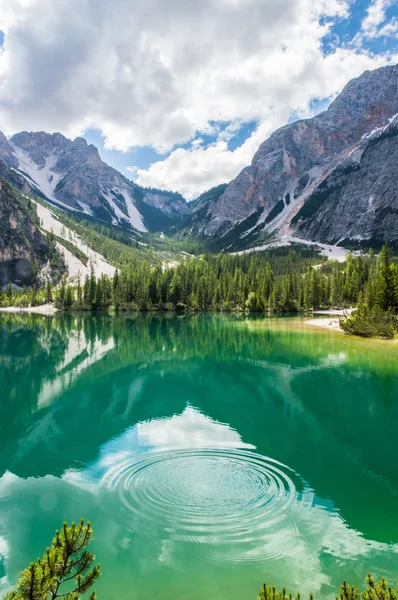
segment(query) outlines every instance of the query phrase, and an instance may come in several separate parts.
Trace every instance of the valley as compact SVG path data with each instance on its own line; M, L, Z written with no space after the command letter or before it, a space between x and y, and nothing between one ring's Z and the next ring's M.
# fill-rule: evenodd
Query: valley
M0 600L398 600L398 449L398 0L204 0L186 3L179 0L0 0Z
M2 174L10 181L18 174L22 178L25 189L64 210L127 232L136 239L148 232L174 237L183 235L187 238L200 241L208 250L233 252L275 243L294 242L295 238L311 243L355 247L380 247L386 241L393 245L397 242L396 150L398 135L398 66L388 66L365 73L348 83L327 110L310 119L296 121L276 131L260 147L249 166L227 185L218 186L188 203L180 194L149 188L142 188L102 161L97 149L82 138L70 140L59 134L23 132L9 139L0 134L0 158L11 171Z

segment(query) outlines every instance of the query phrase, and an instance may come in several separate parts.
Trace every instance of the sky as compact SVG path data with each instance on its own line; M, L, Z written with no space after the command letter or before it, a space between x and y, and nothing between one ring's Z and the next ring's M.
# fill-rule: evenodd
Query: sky
M261 143L277 128L299 118L309 117L323 111L349 80L360 75L363 71L398 62L398 0L144 0L0 0L0 130L9 136L21 130L59 132L71 138L81 135L97 146L104 160L141 185L178 191L189 200L218 184L230 181L249 163Z

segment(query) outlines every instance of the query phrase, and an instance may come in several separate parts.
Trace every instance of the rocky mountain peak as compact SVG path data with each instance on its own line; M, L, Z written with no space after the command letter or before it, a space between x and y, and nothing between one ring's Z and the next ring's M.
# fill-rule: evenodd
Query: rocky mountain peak
M63 172L67 171L75 167L79 169L83 168L83 166L93 169L99 169L102 171L106 165L101 159L98 151L96 147L92 145L88 145L85 139L81 137L77 137L73 141L69 140L67 144L59 155L54 167L54 171Z
M77 146L84 146L84 147L88 146L87 141L82 137L77 137L73 140L72 144L73 143Z
M327 110L312 118L294 122L279 129L263 142L253 158L251 165L245 168L227 187L223 193L201 210L194 219L194 229L197 233L208 236L220 236L230 232L232 238L234 229L242 245L259 234L290 233L290 222L301 208L313 189L341 162L360 145L362 139L376 129L386 125L393 116L398 113L398 64L363 73L360 77L349 82Z
M387 123L389 118L397 111L398 85L398 65L383 67L373 71L366 71L357 78L350 81L325 112L320 115L322 122L332 125L335 129L342 130L348 127L353 138L358 140L363 135L369 132L369 128L378 127Z
M187 203L181 196L160 190L146 190L132 182L102 160L97 148L81 137L71 140L59 133L31 132L24 131L14 135L9 141L3 134L0 138L0 158L8 165L18 170L32 188L40 191L46 198L62 207L85 213L109 224L145 231L150 230L165 230L173 226L187 216L191 211Z
M46 159L52 154L60 152L68 145L69 141L66 137L59 133L49 134L45 132L31 132L23 131L23 132L13 135L10 141L17 147L27 152L28 155L34 163L40 166L44 166L46 163Z

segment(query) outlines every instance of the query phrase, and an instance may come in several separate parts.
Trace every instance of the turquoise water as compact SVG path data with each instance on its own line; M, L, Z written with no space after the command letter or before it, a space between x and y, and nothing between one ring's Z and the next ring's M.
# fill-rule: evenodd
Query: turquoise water
M359 585L369 570L396 583L398 572L398 359L397 344L365 341L304 327L298 320L282 319L248 321L221 316L55 316L0 315L0 593L16 582L20 570L42 553L63 520L91 519L94 530L93 549L104 573L95 588L100 599L254 599L262 580L321 597L333 596L344 577Z

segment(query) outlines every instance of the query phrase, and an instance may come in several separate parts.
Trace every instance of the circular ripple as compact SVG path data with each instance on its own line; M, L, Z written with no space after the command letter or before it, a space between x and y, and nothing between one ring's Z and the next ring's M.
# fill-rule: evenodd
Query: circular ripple
M108 471L102 483L112 495L117 494L119 507L112 510L123 517L124 524L137 531L143 528L161 529L173 539L213 544L212 553L227 558L226 547L230 549L237 543L246 545L242 558L248 557L252 559L283 555L286 546L292 544L296 535L296 529L290 508L293 502L297 501L297 492L288 468L275 461L247 451L212 449L196 449L165 452L156 452L142 456L134 462L129 461Z

